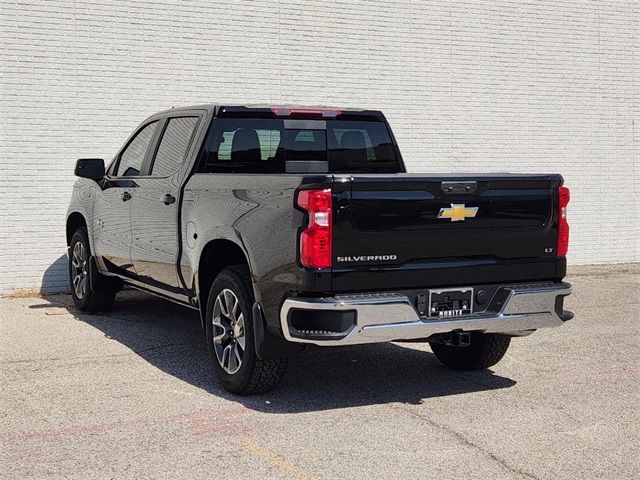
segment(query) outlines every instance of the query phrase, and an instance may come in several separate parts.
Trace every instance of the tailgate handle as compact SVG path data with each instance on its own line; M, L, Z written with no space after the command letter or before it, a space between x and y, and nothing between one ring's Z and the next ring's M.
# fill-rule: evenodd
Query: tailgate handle
M477 181L442 181L441 184L441 189L443 193L448 194L471 194L475 193L477 186Z

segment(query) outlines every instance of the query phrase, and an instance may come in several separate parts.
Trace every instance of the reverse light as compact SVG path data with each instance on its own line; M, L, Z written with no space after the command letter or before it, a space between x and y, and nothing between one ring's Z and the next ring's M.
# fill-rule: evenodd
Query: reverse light
M298 194L297 205L308 212L309 222L307 227L300 233L300 262L304 267L313 268L330 268L332 263L332 198L330 189L314 189L310 190L301 190Z
M570 191L568 187L560 186L558 190L558 213L559 217L558 228L558 235L556 253L558 257L566 256L568 251L569 241L569 226L567 218L567 207L570 200Z
M337 109L309 108L297 108L275 107L270 108L276 117L284 117L307 116L313 116L325 118L335 118L343 112Z

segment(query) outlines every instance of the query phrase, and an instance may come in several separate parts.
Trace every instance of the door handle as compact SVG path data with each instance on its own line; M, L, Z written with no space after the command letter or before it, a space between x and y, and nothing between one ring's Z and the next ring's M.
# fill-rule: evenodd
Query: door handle
M121 198L123 201L127 201L131 199L132 197L130 193L125 191L121 194Z
M175 203L176 200L174 196L170 194L165 194L163 197L163 201L165 205L170 205L174 203Z

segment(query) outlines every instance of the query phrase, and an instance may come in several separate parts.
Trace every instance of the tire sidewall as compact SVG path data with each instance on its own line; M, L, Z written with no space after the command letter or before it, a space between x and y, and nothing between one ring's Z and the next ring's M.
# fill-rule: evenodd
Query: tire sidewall
M498 334L476 332L472 332L471 337L471 345L463 347L433 343L431 346L433 352L436 356L444 365L457 370L480 370L488 368L499 362L505 354L510 344L510 337Z
M68 265L69 285L73 301L76 306L81 309L87 308L89 304L91 292L90 278L88 279L89 283L86 295L81 299L77 297L73 284L73 265L72 267L73 249L77 243L83 243L83 244L90 258L91 253L87 235L85 229L81 228L76 231L72 237L70 244L68 258Z
M206 311L205 328L207 345L216 378L223 388L232 392L241 392L245 390L251 381L257 358L254 345L254 340L252 316L253 296L251 285L247 285L239 274L241 267L232 267L222 271L216 278L209 292ZM232 290L238 299L244 318L245 347L240 368L235 374L230 374L223 369L217 358L213 341L213 327L212 322L214 305L218 294L224 289Z

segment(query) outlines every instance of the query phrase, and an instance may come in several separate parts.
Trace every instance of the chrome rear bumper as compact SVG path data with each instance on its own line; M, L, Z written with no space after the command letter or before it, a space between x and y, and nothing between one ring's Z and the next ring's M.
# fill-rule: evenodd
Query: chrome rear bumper
M506 286L508 293L499 310L489 313L444 319L421 316L406 295L394 293L355 295L315 298L293 297L284 301L280 316L282 330L286 339L293 342L332 346L429 338L433 335L455 331L480 331L488 333L503 333L517 335L540 328L559 326L574 316L558 307L557 298L571 294L571 285L566 283ZM355 323L343 332L312 331L308 332L295 330L289 323L289 314L296 309L313 312L355 312Z

